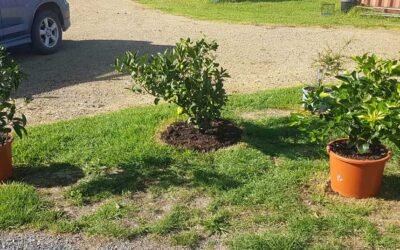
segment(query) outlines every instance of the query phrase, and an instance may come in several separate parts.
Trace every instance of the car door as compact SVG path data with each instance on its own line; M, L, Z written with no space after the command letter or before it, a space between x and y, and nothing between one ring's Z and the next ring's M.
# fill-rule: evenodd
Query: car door
M31 0L1 0L0 3L1 7L0 9L1 21L2 19L0 32L2 35L2 40L4 41L18 39L22 38L29 37L30 33L29 24L28 25L30 16L28 12L28 5Z

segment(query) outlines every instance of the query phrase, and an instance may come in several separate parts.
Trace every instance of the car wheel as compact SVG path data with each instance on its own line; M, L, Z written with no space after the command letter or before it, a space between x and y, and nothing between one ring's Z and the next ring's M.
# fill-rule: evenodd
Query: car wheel
M51 54L56 52L59 48L61 44L62 38L62 29L60 21L58 15L53 11L47 10L41 12L35 17L32 28L32 43L33 47L38 53L43 54Z

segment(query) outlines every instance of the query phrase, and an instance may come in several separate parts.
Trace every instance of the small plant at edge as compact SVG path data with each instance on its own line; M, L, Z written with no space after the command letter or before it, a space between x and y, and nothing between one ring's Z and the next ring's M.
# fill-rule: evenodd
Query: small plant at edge
M0 146L5 145L10 138L10 135L14 130L18 136L21 137L26 133L25 127L27 122L26 118L23 114L17 115L17 110L14 99L13 100L12 95L18 88L23 79L25 79L26 76L22 71L20 66L13 60L9 56L5 49L5 48L0 47Z

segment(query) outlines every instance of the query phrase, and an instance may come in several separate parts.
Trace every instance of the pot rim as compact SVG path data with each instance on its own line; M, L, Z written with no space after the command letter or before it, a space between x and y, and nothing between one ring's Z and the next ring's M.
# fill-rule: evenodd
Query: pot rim
M347 162L353 164L359 164L357 165L366 164L377 163L384 162L388 161L392 156L392 151L388 149L385 145L382 145L387 151L388 152L386 157L380 159L374 160L360 160L348 158L341 156L331 150L330 149L330 145L334 142L340 141L349 140L348 138L339 138L335 140L328 143L326 150L327 150L328 154L331 154L331 152L334 156L342 161Z
M9 144L11 144L13 142L14 138L12 135L13 134L8 134L7 137L8 135L8 139L7 139L5 144L0 144L0 148L1 148L8 145Z

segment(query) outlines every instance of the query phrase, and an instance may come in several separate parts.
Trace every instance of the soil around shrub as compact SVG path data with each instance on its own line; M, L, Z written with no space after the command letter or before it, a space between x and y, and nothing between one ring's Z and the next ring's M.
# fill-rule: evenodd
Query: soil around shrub
M161 138L165 143L179 147L204 152L212 151L232 145L233 145L240 141L242 134L242 130L229 121L225 120L219 120L211 123L211 128L201 131L192 125L185 122L177 122L172 124L161 134Z
M343 157L351 159L360 160L378 160L384 158L388 155L388 150L385 146L381 145L372 145L370 149L370 152L363 154L359 154L356 147L355 146L349 147L347 141L343 140L341 141L336 141L332 143L329 145L330 149L331 150L335 153Z

